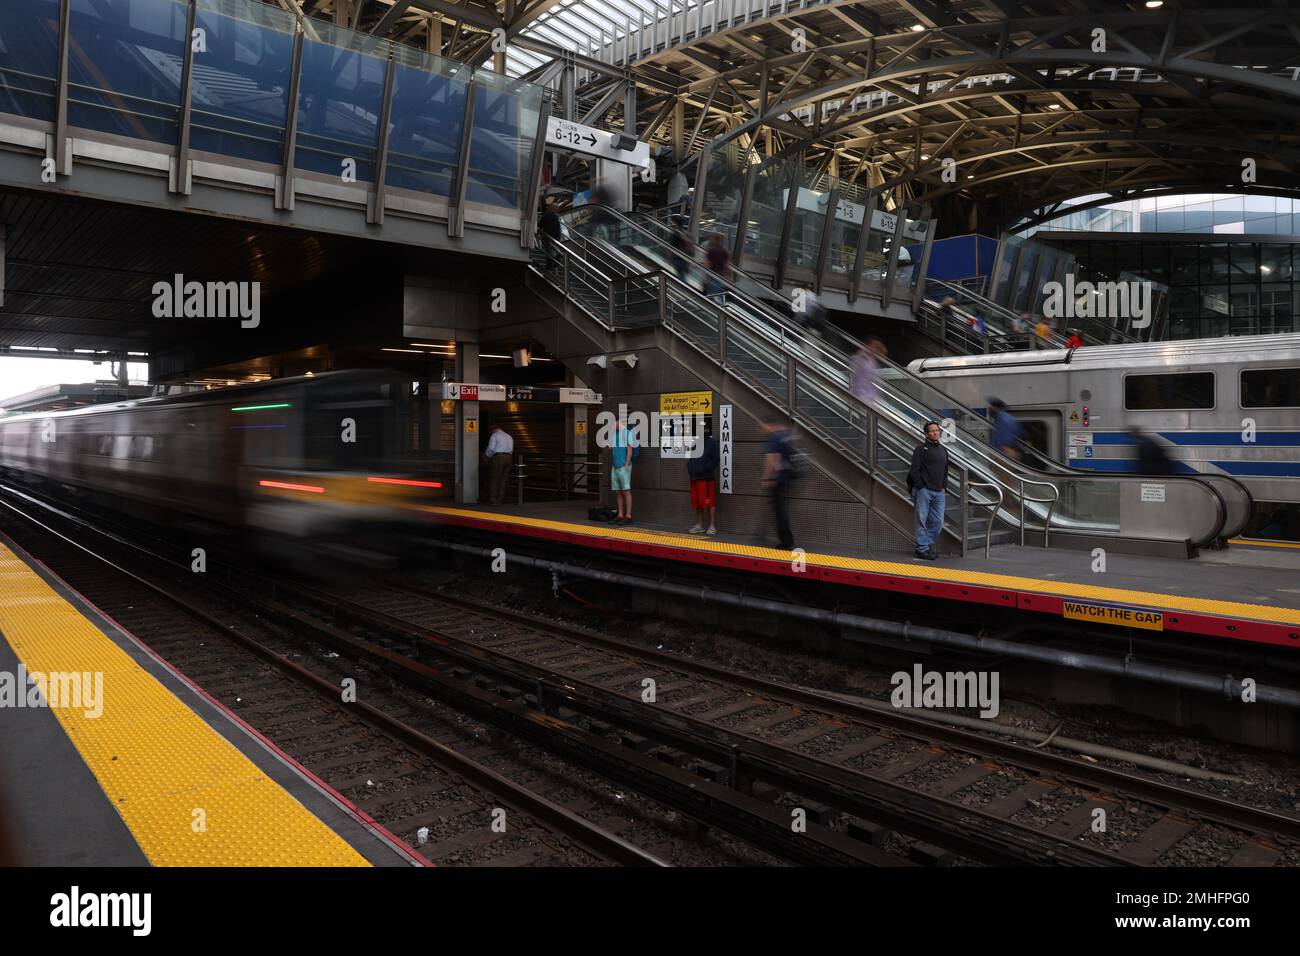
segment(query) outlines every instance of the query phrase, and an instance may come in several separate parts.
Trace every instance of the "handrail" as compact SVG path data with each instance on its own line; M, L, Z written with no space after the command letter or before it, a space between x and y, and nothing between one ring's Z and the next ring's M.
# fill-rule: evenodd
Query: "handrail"
M991 556L991 543L994 526L1004 501L1002 490L998 485L991 483L967 481L967 490L971 491L977 488L990 488L996 495L996 500L991 502L972 501L976 506L990 508L990 513L985 532L985 540L986 560Z

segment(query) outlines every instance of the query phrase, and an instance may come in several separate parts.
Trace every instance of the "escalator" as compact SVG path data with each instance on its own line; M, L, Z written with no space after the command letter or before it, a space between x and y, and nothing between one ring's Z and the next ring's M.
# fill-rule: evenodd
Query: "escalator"
M725 281L673 247L672 230L589 205L564 215L568 239L546 243L535 252L532 273L540 285L539 294L563 295L570 319L597 324L592 334L618 335L652 328L663 334L655 343L715 389L756 417L779 411L801 427L820 471L910 541L912 517L904 478L925 421L940 420L952 461L943 550L960 552L1008 538L1020 543L1189 556L1231 534L1249 508L1242 488L1192 477L1169 479L1164 502L1144 501L1140 476L1081 474L1062 468L1041 470L1010 459L988 446L989 422L903 368L885 361L880 369L877 392L868 403L850 393L854 339L830 326L822 337L808 332L743 273Z

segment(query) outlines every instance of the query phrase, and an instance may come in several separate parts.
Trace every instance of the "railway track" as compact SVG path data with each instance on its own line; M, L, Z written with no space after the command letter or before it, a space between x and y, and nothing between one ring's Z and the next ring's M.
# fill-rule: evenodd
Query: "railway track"
M392 579L323 588L277 575L239 592L260 615L313 634L313 639L369 661L401 682L454 704L484 721L594 769L699 821L795 861L891 864L968 862L1097 865L1148 865L1179 860L1178 845L1218 829L1234 839L1231 864L1275 865L1300 842L1299 820L1072 759L646 648ZM1093 826L1103 810L1104 830Z

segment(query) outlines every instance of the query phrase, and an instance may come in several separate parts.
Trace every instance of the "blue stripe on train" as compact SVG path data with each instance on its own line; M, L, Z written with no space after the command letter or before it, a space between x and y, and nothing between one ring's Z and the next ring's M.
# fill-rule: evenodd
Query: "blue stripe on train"
M1215 461L1209 462L1227 474L1235 476L1274 477L1300 477L1300 462ZM1083 458L1067 460L1067 464L1077 469L1104 472L1131 472L1135 464L1134 459ZM1197 470L1180 461L1174 460L1178 474L1198 474Z
M1182 446L1269 446L1300 447L1300 432L1279 432L1257 431L1255 442L1244 442L1241 431L1215 432L1203 432L1177 431L1156 433L1172 444ZM1118 446L1131 445L1134 440L1125 432L1108 432L1098 431L1092 433L1094 445Z

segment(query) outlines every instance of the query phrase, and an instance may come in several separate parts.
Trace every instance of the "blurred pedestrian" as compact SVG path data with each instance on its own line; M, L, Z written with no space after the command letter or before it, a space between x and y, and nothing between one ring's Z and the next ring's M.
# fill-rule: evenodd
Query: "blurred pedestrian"
M907 479L907 487L915 505L916 525L916 544L915 557L934 561L938 556L935 545L941 536L946 499L946 481L948 465L948 452L940 442L941 428L938 422L930 421L923 428L924 440L914 449Z
M1037 348L1044 349L1048 347L1052 330L1050 325L1045 317L1040 317L1038 322L1035 327L1035 344Z
M489 489L490 503L500 505L503 501L510 468L512 461L514 443L512 438L505 430L498 426L492 430L484 454L488 467Z
M544 206L544 211L539 222L540 231L552 240L559 241L563 239L563 226L559 216L556 202L552 199L547 199Z
M1161 444L1137 426L1132 426L1127 430L1136 447L1136 472L1141 475L1160 476L1168 476L1176 474L1177 468Z
M991 444L1004 455L1017 461L1021 459L1020 444L1022 436L1022 427L1019 422L1008 410L1004 401L995 397L990 397L987 402L989 419L992 424Z
M596 236L609 242L612 238L616 221L610 209L613 204L613 195L608 185L602 180L598 180L593 183L590 195L590 203L595 207L591 218Z
M794 548L794 537L790 526L788 496L792 483L799 476L795 461L796 453L790 433L782 419L776 416L768 416L762 420L762 429L767 435L762 482L771 502L781 548L787 550Z
M725 305L726 284L731 278L731 252L726 246L720 233L715 233L710 236L705 255L708 267L712 275L707 279L706 294L711 297L718 296L720 305Z
M674 216L671 221L672 227L670 243L676 252L674 259L674 269L676 276L681 283L687 284L688 269L694 261L694 247L686 230L688 225L682 216Z
M720 459L720 447L717 439L713 437L712 418L704 418L704 433L699 440L702 446L701 454L688 460L691 501L697 519L695 525L689 529L689 534L717 535L716 520L717 478Z
M1079 329L1071 329L1070 334L1066 342L1066 347L1070 349L1083 348L1084 342Z
M880 365L887 352L886 345L877 337L871 335L859 349L853 358L851 377L851 391L853 395L868 405L873 405L878 397Z

